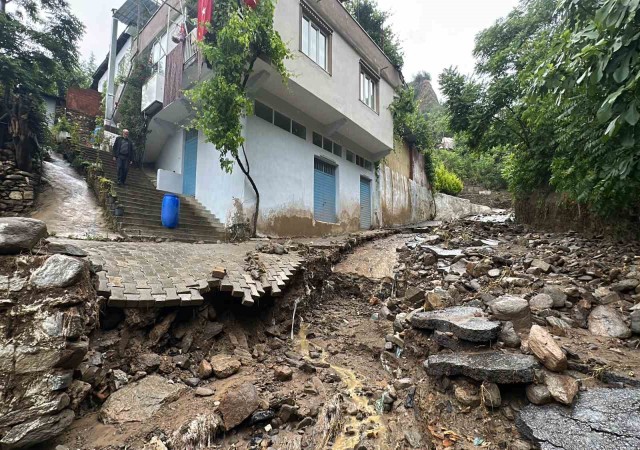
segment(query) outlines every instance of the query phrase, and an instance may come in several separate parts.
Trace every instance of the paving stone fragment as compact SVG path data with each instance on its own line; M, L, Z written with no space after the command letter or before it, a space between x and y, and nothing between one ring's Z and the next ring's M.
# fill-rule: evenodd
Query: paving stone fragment
M414 328L432 330L437 330L443 332L451 332L457 337L464 340L472 342L488 342L497 339L500 329L500 323L488 320L488 318L480 308L458 306L435 311L417 313L412 315L411 320L411 324Z
M428 374L434 376L458 376L463 375L479 381L488 381L501 384L531 383L534 379L534 371L538 366L534 357L525 355L494 352L486 353L464 354L444 354L432 355L425 361L424 366Z
M597 388L580 393L576 402L571 408L555 405L540 406L528 405L523 408L516 421L517 428L525 437L539 445L542 450L581 450L585 449L622 450L634 450L640 448L640 411L637 406L640 402L640 389L611 389Z

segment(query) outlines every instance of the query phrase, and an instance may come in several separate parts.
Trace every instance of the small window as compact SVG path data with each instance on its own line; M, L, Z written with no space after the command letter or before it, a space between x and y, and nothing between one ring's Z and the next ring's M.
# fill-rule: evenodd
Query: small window
M301 41L302 52L308 56L312 60L325 70L328 70L328 60L330 36L322 28L307 17L303 15L302 19L301 34L302 32Z
M360 100L373 110L377 112L377 91L378 85L377 80L361 67L360 80Z
M347 150L346 151L346 157L347 161L354 163L354 155L351 151Z
M291 132L291 119L276 111L275 110L274 117L274 125L288 132Z
M306 140L306 127L294 121L292 121L292 134L304 140Z
M333 142L330 140L326 138L323 138L323 149L328 151L332 153L333 151Z
M254 111L256 116L270 123L273 123L273 109L257 101L255 103L255 107Z
M322 148L323 146L323 139L321 135L317 133L314 132L313 135L313 144L317 146Z
M333 149L333 153L337 156L342 157L342 146L339 145L334 143Z
M364 168L367 170L371 171L372 169L372 163L370 161L366 160L364 162Z

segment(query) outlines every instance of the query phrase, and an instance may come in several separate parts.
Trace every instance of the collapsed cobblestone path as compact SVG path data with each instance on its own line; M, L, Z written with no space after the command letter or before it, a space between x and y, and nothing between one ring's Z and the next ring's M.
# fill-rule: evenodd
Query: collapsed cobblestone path
M100 266L98 294L108 297L108 306L133 308L200 305L203 301L202 294L213 289L231 293L235 297L242 298L243 304L250 306L267 293L277 297L299 267L301 259L296 252L282 255L255 253L251 265L246 261L248 252L255 251L255 243L225 244L152 243L80 241L75 240L55 239L57 243L78 246L88 253L93 265Z

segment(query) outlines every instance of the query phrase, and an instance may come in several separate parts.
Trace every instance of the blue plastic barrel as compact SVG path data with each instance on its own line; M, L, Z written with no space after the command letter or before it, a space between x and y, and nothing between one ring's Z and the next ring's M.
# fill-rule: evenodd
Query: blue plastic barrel
M178 196L174 194L167 193L164 196L162 204L161 217L162 225L167 228L172 229L177 227L179 222L180 200Z

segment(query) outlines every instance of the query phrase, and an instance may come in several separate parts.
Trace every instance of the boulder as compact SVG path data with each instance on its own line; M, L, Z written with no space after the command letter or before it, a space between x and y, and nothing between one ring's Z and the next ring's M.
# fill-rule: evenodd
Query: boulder
M227 378L233 375L238 372L241 366L240 361L224 354L216 355L209 360L212 368L213 374L218 378L222 379Z
M620 296L617 292L613 291L608 288L604 287L598 287L594 293L594 297L599 300L597 301L602 305L606 305L612 303L618 302L620 300Z
M17 254L26 251L30 251L42 239L48 235L45 223L39 220L20 217L14 218L0 218L0 254Z
M229 431L239 425L246 419L251 416L253 412L257 410L261 403L257 390L253 384L249 383L245 383L237 387L229 388L220 400L219 411L222 416L225 430Z
M606 336L623 339L631 336L631 329L627 326L622 317L616 310L608 306L601 305L594 309L589 316L588 321L588 329L593 334L601 336Z
M567 299L567 296L561 288L557 286L547 286L543 289L542 293L550 296L553 300L553 308L563 308Z
M62 288L68 287L76 283L81 277L85 268L85 264L81 261L73 257L59 254L56 254L49 257L42 266L35 270L31 275L30 282L39 289Z
M553 298L547 294L538 294L529 300L529 305L532 311L540 311L553 308L554 304Z
M579 390L579 384L575 379L567 375L563 375L547 371L545 371L544 380L545 384L554 400L566 405L571 405Z
M411 323L414 328L440 331L453 333L457 338L472 342L487 342L496 340L500 331L500 323L489 320L480 308L459 306L436 311L416 313L411 318Z
M511 321L513 324L516 330L527 329L531 326L531 317L529 303L523 298L509 295L505 295L500 297L490 305L492 314L496 319L506 321Z
M521 344L521 340L519 336L515 330L512 322L505 322L502 326L499 336L499 340L503 342L506 347L514 348L518 348Z
M565 370L567 367L567 360L566 356L560 347L555 341L552 335L545 329L537 325L533 325L530 331L528 342L529 347L533 354L541 361L544 366L550 370L558 372Z
M153 416L163 405L175 401L186 388L184 385L175 384L164 378L156 375L150 375L139 381L128 385L113 393L103 405L99 413L99 417L105 424L120 424L130 422L142 422Z
M612 285L611 288L613 291L620 292L624 292L622 293L634 291L640 284L640 280L633 278L628 278L630 279L625 279L619 282Z
M53 438L59 435L73 422L75 415L73 411L67 409L55 415L42 416L30 421L22 423L13 427L4 435L0 441L0 445L3 450L26 448Z
M546 450L572 450L597 449L634 450L640 448L640 412L637 406L640 402L640 389L607 389L601 388L582 392L573 407L569 408L556 405L537 406L529 405L522 409L516 421L517 428L524 436Z
M536 405L542 405L550 403L552 401L552 397L547 386L543 385L538 385L532 384L526 387L526 393L528 400L532 403Z
M458 376L462 375L480 381L488 381L501 384L531 383L534 379L534 371L538 366L535 358L528 355L494 352L466 354L440 354L430 356L424 364L427 373L432 376Z

